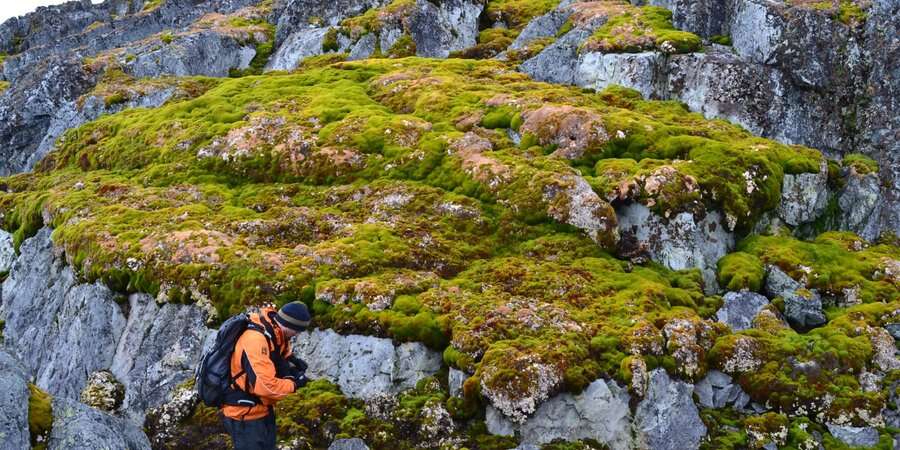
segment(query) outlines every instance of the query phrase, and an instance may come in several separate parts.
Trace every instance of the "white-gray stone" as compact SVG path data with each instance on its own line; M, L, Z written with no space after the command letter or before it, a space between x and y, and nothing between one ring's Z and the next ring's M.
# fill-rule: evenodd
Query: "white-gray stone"
M216 333L205 326L207 314L200 308L194 305L165 304L159 305L151 296L144 294L133 294L128 299L130 313L124 332L118 343L110 370L127 387L122 409L138 422L143 422L144 415L147 410L162 405L179 384L191 379L202 354L204 340Z
M416 55L426 57L447 58L451 52L461 50L475 45L478 34L478 20L484 5L480 2L469 0L444 0L436 4L427 0L417 0L414 10L409 18L409 30L413 40L416 44Z
M27 384L28 376L24 367L11 355L4 351L0 351L0 408L3 412L0 416L0 448L7 449L27 449L30 445L30 437L28 425L28 405L30 393Z
M768 299L762 295L747 291L729 292L725 294L723 306L717 311L717 320L729 326L735 332L747 329L752 327L752 323L757 314L769 303Z
M448 374L448 382L449 392L451 396L458 397L462 396L462 388L463 384L468 377L466 373L457 369L450 367Z
M722 372L715 370L711 370L702 380L695 384L694 391L698 398L701 406L708 408L723 408L729 405L739 411L747 409L750 400L749 395L744 392L740 386L733 382L732 377Z
M678 450L697 449L707 430L701 419L692 398L693 387L688 383L671 379L664 369L657 369L651 372L649 385L645 397L638 406L635 415L635 429L638 447L656 450Z
M142 450L151 448L148 438L138 425L127 420L113 416L72 400L54 397L52 403L53 425L48 446L49 450L78 450L115 449Z
M879 435L878 430L872 427L863 427L841 426L829 423L826 425L830 433L839 440L850 446L859 447L871 447L877 445L879 441Z
M333 441L331 445L328 448L328 450L369 450L369 448L363 440L359 438L352 438L348 439L340 439Z
M820 170L816 173L786 174L783 181L781 202L778 210L781 217L788 225L796 226L816 220L824 211L827 205L828 192L827 187L827 166L823 159L820 165Z
M660 85L665 83L664 65L662 64L663 56L656 52L630 53L611 53L591 52L580 56L575 71L574 84L583 87L591 88L599 91L611 85L619 85L637 90L647 99L659 97Z
M699 268L703 274L704 288L708 293L717 292L716 269L718 260L734 248L734 235L723 226L721 214L715 211L708 212L702 220L697 220L690 212L682 212L669 219L665 219L652 212L648 207L638 203L633 203L617 208L620 248L630 252L636 247L645 248L649 257L671 269L676 270Z
M871 241L878 237L880 230L879 218L882 213L882 207L884 200L881 191L881 182L877 174L873 173L859 175L854 172L849 174L845 179L846 184L838 195L838 205L842 211L839 222L840 229L852 231L864 239Z
M815 291L807 291L802 294L794 291L783 294L785 309L784 314L789 323L795 328L801 331L805 331L823 325L827 322L827 318L824 313L820 296Z
M441 368L442 360L440 353L431 350L419 343L405 343L397 346L389 339L355 335L343 336L330 329L324 330L319 329L298 334L294 339L294 353L309 364L307 374L311 379L324 378L339 385L348 397L367 399L380 394L395 394L415 386L418 380L436 373Z
M307 28L299 30L287 37L285 41L276 51L272 56L266 67L267 70L292 70L297 68L302 60L308 57L319 55L323 53L323 45L325 37L328 32L329 28L325 27L319 28Z
M555 36L571 15L572 12L570 8L557 8L557 9L531 20L519 34L508 49L515 50L524 48L528 43L536 39Z
M9 270L16 258L15 248L14 250L12 235L4 230L0 230L0 272L5 272Z
M783 296L790 292L795 291L804 287L801 283L792 278L778 267L773 265L768 265L766 269L766 276L764 286L764 291L769 298L773 299L776 297Z
M7 279L3 284L0 317L5 320L4 337L8 346L36 378L36 384L55 396L78 399L89 374L110 367L118 340L124 329L126 320L116 300L116 295L102 284L78 284L73 271L54 253L50 229L44 227L36 236L25 241Z

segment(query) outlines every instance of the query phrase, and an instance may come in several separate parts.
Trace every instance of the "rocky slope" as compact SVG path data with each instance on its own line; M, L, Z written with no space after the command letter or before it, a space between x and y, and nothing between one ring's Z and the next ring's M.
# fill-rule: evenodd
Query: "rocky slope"
M309 361L312 383L277 406L280 448L441 448L893 448L900 423L896 389L900 368L894 336L900 337L900 147L897 3L886 0L818 2L751 0L655 1L455 0L109 0L97 5L84 1L46 8L0 25L3 88L0 104L0 253L3 386L1 448L221 448L229 443L214 411L197 405L191 373L220 320L247 307L302 299L314 309L316 329L295 338L295 351Z

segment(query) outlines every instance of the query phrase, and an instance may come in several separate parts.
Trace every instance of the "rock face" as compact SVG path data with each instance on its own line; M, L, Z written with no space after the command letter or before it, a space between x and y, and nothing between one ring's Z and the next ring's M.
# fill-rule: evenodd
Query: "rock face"
M0 272L5 272L9 270L16 258L15 248L14 250L12 235L4 231L0 230Z
M769 302L767 298L761 295L751 292L727 292L723 298L724 303L717 313L717 320L729 326L735 332L751 328L753 321L756 316Z
M74 401L63 398L54 398L52 403L53 417L53 425L48 448L52 450L73 449L94 449L99 448L141 450L151 448L150 443L140 427L126 420L112 416Z
M568 441L584 439L593 439L613 450L633 448L630 411L628 404L630 399L626 389L619 387L615 382L603 379L592 382L581 394L575 395L566 393L558 395L544 402L527 421L520 425L513 424L495 409L489 407L487 426L492 433L509 435L517 431L524 445L541 445L557 439Z
M707 430L700 417L692 398L693 387L689 384L681 381L672 380L663 369L657 369L650 373L650 380L645 397L638 406L635 415L635 424L638 446L642 448L661 449L697 449Z
M50 229L45 228L23 243L20 254L4 284L0 316L5 320L4 337L7 345L16 352L36 379L36 384L56 397L79 399L89 376L97 371L108 370L126 387L121 409L137 422L141 422L147 409L162 404L176 386L190 378L202 352L204 341L213 333L205 326L206 314L197 306L167 304L160 306L149 296L137 294L127 299L130 315L126 318L118 301L124 300L101 284L78 284L75 275L62 258L54 253Z
M342 392L346 395L355 398L369 399L381 394L395 394L415 386L417 381L438 371L442 363L441 355L418 343L406 343L396 346L388 339L354 335L342 336L330 329L305 332L294 337L294 353L309 364L307 375L311 378L325 378L341 387Z
M27 385L28 375L24 367L11 355L4 351L0 351L0 407L4 412L0 417L0 448L9 449L25 449L30 447L30 438L28 424L28 408L30 392Z
M838 202L841 212L839 229L852 231L861 237L870 241L876 239L879 233L878 220L882 213L884 203L880 188L880 181L877 174L872 173L861 175L853 171L845 178L846 184L838 195Z
M352 438L350 439L339 439L334 441L328 448L328 450L369 450L369 448L362 439L358 438Z
M194 369L201 356L206 341L214 337L215 333L205 326L207 315L201 308L193 305L159 304L147 294L133 294L128 299L130 313L126 326L117 346L110 370L126 387L123 410L138 421L142 421L145 412L164 403L172 391L180 384L192 378Z
M715 275L717 261L734 247L734 236L723 225L721 215L716 212L711 212L701 219L686 211L667 220L653 213L646 207L640 204L634 203L616 209L619 222L620 246L620 253L632 254L646 252L650 258L673 270L699 268L703 276L706 291L715 292L718 288Z
M113 292L101 284L78 284L72 270L54 252L49 229L44 228L35 237L23 242L20 255L3 285L1 314L6 322L4 337L7 344L36 376L36 384L56 396L78 399L89 374L110 367L117 342L123 331L126 321Z

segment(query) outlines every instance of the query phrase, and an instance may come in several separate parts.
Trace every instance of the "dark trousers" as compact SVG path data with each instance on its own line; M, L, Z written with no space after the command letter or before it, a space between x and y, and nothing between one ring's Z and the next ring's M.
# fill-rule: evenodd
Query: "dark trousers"
M276 450L276 427L274 411L271 411L266 417L253 420L237 420L226 417L223 417L223 423L226 430L231 435L234 450Z

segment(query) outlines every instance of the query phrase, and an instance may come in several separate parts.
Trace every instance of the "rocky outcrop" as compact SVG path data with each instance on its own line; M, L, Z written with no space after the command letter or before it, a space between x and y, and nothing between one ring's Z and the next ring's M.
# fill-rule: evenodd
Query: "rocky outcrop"
M11 355L4 351L0 350L0 407L4 413L0 417L0 448L9 449L29 449L30 443L28 420L29 389L27 383L29 377L24 367Z
M147 294L135 294L128 297L129 317L117 346L110 370L126 387L122 409L138 421L142 421L146 410L162 405L177 386L191 379L202 352L214 338L215 332L206 327L207 313L195 305L165 304L160 305Z
M4 286L0 316L6 321L4 332L5 343L16 353L36 379L36 384L57 397L76 399L80 398L89 376L98 371L108 370L125 388L122 409L137 422L141 422L147 409L161 405L176 387L191 377L206 339L213 334L205 325L207 314L194 305L157 304L150 296L137 294L126 299L129 313L126 318L120 303L126 301L101 284L79 284L73 271L54 250L50 229L44 228L34 237L26 240Z
M652 259L669 268L677 270L693 268L699 268L703 274L704 288L707 292L715 292L718 288L715 271L717 261L734 247L734 238L732 233L725 228L721 215L717 212L709 212L702 218L688 212L682 212L669 219L658 216L645 206L637 203L633 203L617 208L619 233L621 237L619 247L620 254L634 255L645 253Z
M231 69L246 69L256 55L255 46L248 42L243 42L233 37L211 31L201 31L199 32L175 36L170 43L150 42L124 48L125 59L122 63L123 70L137 78L154 78L167 75L176 76L202 76L221 77L228 76Z
M139 426L124 419L118 418L75 401L64 398L54 398L52 403L53 419L53 425L48 446L49 450L78 449L99 449L97 448L139 450L151 448L149 441Z
M369 448L362 439L358 438L351 438L349 439L339 439L334 441L328 448L328 450L369 450Z
M277 3L273 12L274 22L276 26L276 46L282 46L294 33L307 30L312 26L326 27L339 25L345 18L361 15L371 8L376 8L389 4L391 0L335 0L331 1L309 0L288 0Z
M638 447L659 450L696 449L707 432L692 398L693 386L687 383L671 379L664 369L657 369L651 372L646 395L637 408L635 415L635 428Z
M442 358L440 354L428 349L421 343L405 343L395 347L393 340L359 335L343 336L329 329L301 333L294 338L294 353L308 363L307 376L313 379L324 378L338 385L346 396L356 398L369 399L381 394L395 394L407 389L413 388L420 379L434 374L441 368Z
M752 327L754 319L761 310L769 304L768 298L752 292L743 291L741 292L729 292L725 294L723 298L724 302L722 307L718 311L716 316L718 321L727 325L735 332L744 330Z
M592 382L581 394L575 395L565 393L557 395L546 401L522 424L514 424L493 407L488 407L486 422L489 431L495 434L506 435L518 433L522 444L531 445L540 445L559 439L566 441L592 439L613 450L633 448L631 432L631 418L629 406L630 397L625 389L618 386L615 382L603 379Z
M852 170L845 178L846 184L838 194L837 200L841 213L839 220L839 229L852 231L864 239L871 241L878 237L880 229L878 220L882 213L884 206L880 185L880 179L876 173L859 174Z
M823 311L822 300L817 292L805 290L786 292L783 297L785 308L784 314L789 323L798 330L805 331L825 324L827 319Z
M478 34L478 22L483 6L480 2L468 0L445 0L436 4L426 0L417 0L409 21L409 32L416 45L416 52L417 56L445 58L453 51L462 50L471 46L475 45Z
M117 302L117 295L101 284L79 284L74 273L59 256L54 253L50 229L44 228L33 238L26 240L21 247L21 253L11 269L9 277L3 284L1 314L6 323L4 330L5 343L36 377L36 384L56 396L78 399L89 374L110 367L117 342L123 331L126 320Z

